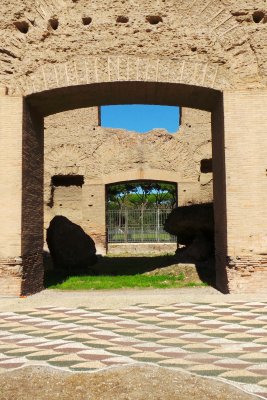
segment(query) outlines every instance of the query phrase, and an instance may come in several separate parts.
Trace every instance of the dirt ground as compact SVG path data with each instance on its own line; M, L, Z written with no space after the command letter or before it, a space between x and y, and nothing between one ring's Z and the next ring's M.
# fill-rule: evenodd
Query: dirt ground
M211 379L202 378L160 367L145 365L141 366L119 367L95 373L78 373L72 374L53 369L49 369L41 367L29 367L6 373L0 374L0 400L47 400L59 398L63 400L176 400L252 400L257 398L249 395L230 385Z

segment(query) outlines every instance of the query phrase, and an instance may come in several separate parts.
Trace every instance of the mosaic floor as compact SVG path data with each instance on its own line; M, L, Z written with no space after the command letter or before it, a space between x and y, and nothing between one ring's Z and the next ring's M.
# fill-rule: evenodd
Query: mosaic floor
M179 303L168 306L156 306L141 304L118 310L81 308L43 307L21 312L0 312L0 372L29 365L43 365L56 367L71 371L93 371L112 366L125 365L141 362L147 362L166 367L181 368L195 374L229 381L246 391L267 399L267 303L226 302L213 304L195 303Z

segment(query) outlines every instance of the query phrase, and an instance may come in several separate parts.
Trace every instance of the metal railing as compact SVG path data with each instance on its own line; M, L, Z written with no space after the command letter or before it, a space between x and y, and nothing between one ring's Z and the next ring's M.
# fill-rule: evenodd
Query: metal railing
M123 210L107 210L107 225L108 243L176 243L177 240L175 236L168 234L163 228L165 220L172 210L170 209L148 209L144 210L140 209L127 209Z

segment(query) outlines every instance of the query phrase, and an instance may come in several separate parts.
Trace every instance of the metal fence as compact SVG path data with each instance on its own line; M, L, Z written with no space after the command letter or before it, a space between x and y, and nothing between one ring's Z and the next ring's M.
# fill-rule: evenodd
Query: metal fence
M165 220L172 210L170 209L151 209L147 210L131 209L127 209L123 210L108 210L107 215L108 239L108 243L174 243L177 241L176 237L167 233L163 228Z

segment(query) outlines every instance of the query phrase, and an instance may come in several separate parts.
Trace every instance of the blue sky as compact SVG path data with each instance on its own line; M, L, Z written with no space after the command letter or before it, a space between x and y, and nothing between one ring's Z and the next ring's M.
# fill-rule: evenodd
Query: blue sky
M171 106L145 105L114 105L110 106L101 106L101 126L109 128L119 128L136 131L142 133L146 132L152 129L159 128L163 128L172 133L177 132L179 125L179 108Z

